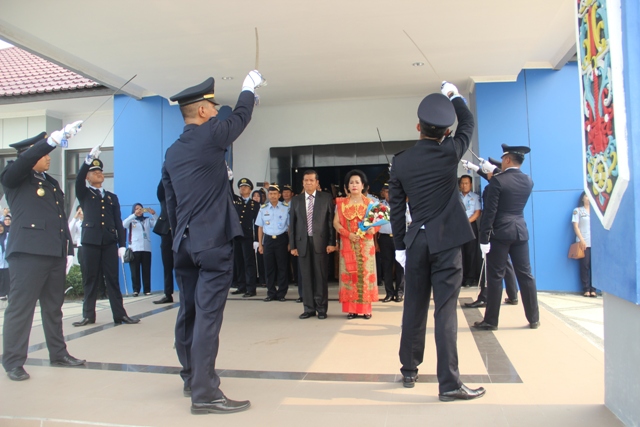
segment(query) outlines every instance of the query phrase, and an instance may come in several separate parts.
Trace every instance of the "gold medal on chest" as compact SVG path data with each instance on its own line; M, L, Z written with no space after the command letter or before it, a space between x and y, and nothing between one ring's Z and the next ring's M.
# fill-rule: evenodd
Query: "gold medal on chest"
M268 225L271 223L268 221L266 221L265 224Z
M41 197L43 197L45 194L45 190L41 187L37 189L37 195Z

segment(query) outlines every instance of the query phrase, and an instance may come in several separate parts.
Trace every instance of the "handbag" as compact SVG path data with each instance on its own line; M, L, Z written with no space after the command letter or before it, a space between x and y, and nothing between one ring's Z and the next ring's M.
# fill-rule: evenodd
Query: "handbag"
M123 262L125 263L129 263L134 260L134 256L133 252L130 247L126 247L125 253L123 257ZM129 227L129 246L131 243L131 224Z
M572 243L570 247L568 255L568 258L573 259L580 259L585 257L585 256L584 252L580 246L580 243Z

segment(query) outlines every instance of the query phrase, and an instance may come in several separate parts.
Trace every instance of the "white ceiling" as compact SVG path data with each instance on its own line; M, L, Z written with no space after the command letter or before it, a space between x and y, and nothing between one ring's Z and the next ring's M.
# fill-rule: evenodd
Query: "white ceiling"
M268 81L268 86L259 90L262 105L277 105L325 100L404 97L436 91L442 78L453 82L466 93L473 81L513 81L523 68L560 68L575 52L575 0L390 0L239 0L231 1L209 0L113 0L109 1L49 0L27 1L3 0L0 18L0 38L33 52L112 87L118 87L137 74L124 91L137 97L158 94L166 98L211 76L216 77L216 98L224 103L234 104L244 77L255 65L256 53L255 26L259 32L259 68ZM434 71L407 35L412 38L433 65ZM234 80L222 81L221 76L232 76ZM426 63L421 67L411 66L415 62Z

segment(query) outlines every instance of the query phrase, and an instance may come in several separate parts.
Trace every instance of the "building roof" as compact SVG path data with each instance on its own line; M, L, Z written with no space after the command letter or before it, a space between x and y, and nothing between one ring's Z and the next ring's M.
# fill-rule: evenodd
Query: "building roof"
M49 93L56 93L100 88L102 85L80 75L23 50L17 47L12 47L0 50L0 97L17 97L30 96Z

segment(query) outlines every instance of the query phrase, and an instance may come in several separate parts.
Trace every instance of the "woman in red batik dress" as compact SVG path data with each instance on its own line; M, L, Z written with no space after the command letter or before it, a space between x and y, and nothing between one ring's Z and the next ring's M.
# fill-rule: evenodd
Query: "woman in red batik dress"
M372 227L367 230L364 235L357 233L359 223L363 221L368 205L374 202L362 194L368 186L366 175L361 170L352 170L345 176L345 185L347 193L347 197L336 199L336 214L334 218L334 226L340 237L339 280L339 300L342 305L342 311L348 314L347 319L354 319L361 313L365 319L370 319L372 311L371 303L378 300L378 294L375 256L374 235L381 227Z

